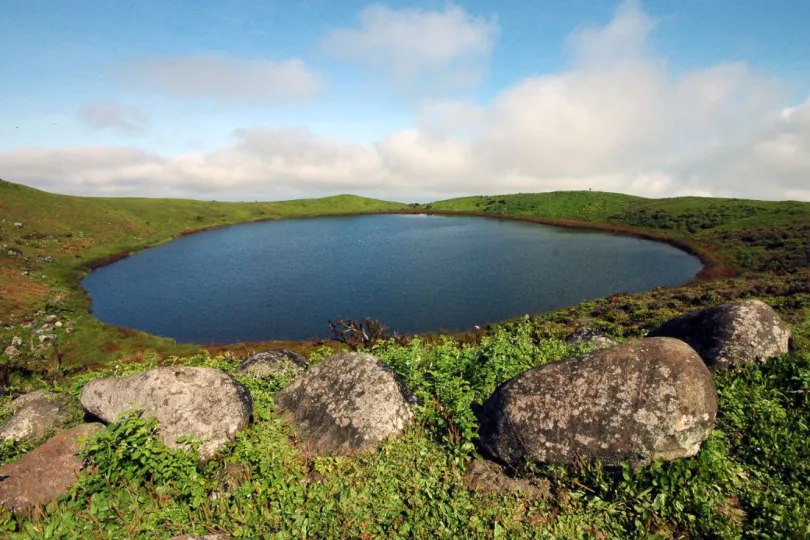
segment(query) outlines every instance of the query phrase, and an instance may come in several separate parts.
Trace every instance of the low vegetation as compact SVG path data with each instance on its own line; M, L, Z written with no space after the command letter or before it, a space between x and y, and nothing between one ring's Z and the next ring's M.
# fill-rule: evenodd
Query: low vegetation
M597 464L574 467L535 466L527 477L535 489L529 495L489 493L467 489L466 466L475 456L476 418L472 410L501 382L533 366L580 353L557 338L542 338L537 321L527 317L482 338L478 344L463 344L449 337L433 344L417 338L405 346L390 340L378 343L372 350L403 377L420 400L416 421L401 438L389 442L379 451L356 457L323 458L306 455L291 442L289 429L274 413L273 394L289 382L278 378L263 380L237 375L254 396L256 422L219 456L200 469L193 454L168 450L156 437L155 423L133 416L113 425L85 448L86 460L96 473L83 477L67 496L33 518L0 515L0 525L5 531L38 538L121 537L219 532L249 539L272 531L276 537L449 537L461 534L485 537L740 537L802 537L810 534L810 451L805 443L810 433L810 353L800 352L716 375L720 404L719 424L697 457L640 468L606 469ZM133 373L153 366L157 359L143 363L99 371L56 382L58 390L76 393L87 380L104 375ZM233 373L239 362L232 356L199 355L171 361L175 364L212 366ZM324 348L314 355L315 362L329 353Z
M688 198L655 200L593 192L474 197L410 206L346 197L284 203L215 203L62 197L0 181L0 281L2 288L0 351L19 333L35 347L33 329L22 326L52 313L74 323L58 330L58 347L65 359L57 371L55 357L2 358L12 367L4 400L37 387L75 396L85 382L101 376L131 374L158 365L205 365L233 373L253 393L255 422L222 453L203 467L190 453L169 450L158 441L154 423L133 415L115 424L85 447L85 458L92 475L83 476L68 495L32 517L0 514L0 528L10 536L48 538L168 536L184 533L226 532L237 538L270 535L277 537L559 537L563 538L810 537L810 267L810 204ZM372 351L401 375L419 400L416 422L380 450L355 457L317 458L298 449L287 425L274 413L274 394L290 382L282 377L261 380L234 373L242 357L259 345L243 344L207 351L104 325L90 316L77 280L96 262L167 240L183 231L249 220L302 215L380 211L459 212L518 218L574 226L587 226L660 238L691 249L711 266L701 280L679 287L589 301L556 312L506 321L469 334L386 339L384 330L372 341L369 321L337 321L335 330L344 340L301 345L314 363L343 346ZM572 467L528 465L523 474L534 490L510 494L470 490L466 470L476 455L477 408L500 383L532 367L588 351L568 346L562 338L583 321L620 341L640 337L663 322L684 312L741 298L762 298L793 326L793 352L779 358L714 374L720 403L717 426L696 457L644 467L606 468L597 463ZM2 463L16 459L31 446L4 445L0 451Z

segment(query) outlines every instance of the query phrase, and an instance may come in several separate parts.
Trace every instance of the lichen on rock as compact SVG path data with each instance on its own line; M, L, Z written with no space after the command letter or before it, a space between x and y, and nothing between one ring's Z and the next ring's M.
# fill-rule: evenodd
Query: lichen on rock
M413 397L400 378L376 357L365 353L340 353L326 359L299 377L289 386L276 395L275 402L285 413L308 448L319 454L349 454L377 447L389 436L400 433L413 417L411 407L414 403Z
M695 351L683 342L668 337L635 341L582 356L548 364L527 371L501 385L485 403L482 410L479 435L482 449L491 456L512 466L519 466L524 460L563 464L598 459L611 466L623 461L647 463L659 458L667 460L695 455L713 427L717 410L717 398L711 374Z
M770 306L760 300L746 300L713 307L686 314L668 322L650 333L648 337L671 337L685 341L697 351L709 367L716 369L762 361L789 352L791 329Z

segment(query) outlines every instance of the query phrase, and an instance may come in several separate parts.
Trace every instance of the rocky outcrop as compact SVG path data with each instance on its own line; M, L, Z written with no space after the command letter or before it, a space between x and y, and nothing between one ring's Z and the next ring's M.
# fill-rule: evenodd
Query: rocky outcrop
M37 440L42 438L54 430L63 426L69 420L69 412L57 402L57 396L38 391L22 395L11 402L8 406L14 414L0 429L0 440L9 441Z
M400 433L412 418L413 397L396 374L372 355L363 353L341 353L326 359L299 377L289 386L276 395L275 402L285 413L297 430L300 437L308 448L319 454L349 454L377 447L389 436Z
M145 417L156 418L160 424L159 433L162 441L172 449L182 446L176 440L182 436L191 436L203 442L198 451L202 460L208 460L235 436L236 432L246 427L252 412L252 400L249 391L230 376L216 369L193 367L170 368L166 366L123 378L105 378L92 381L83 388L80 397L81 406L89 413L108 423L116 421L121 414L133 409L142 410Z
M41 446L27 454L17 461L0 467L0 506L14 512L27 512L40 505L45 505L66 493L69 487L74 484L82 470L82 463L80 458L81 442L103 428L102 424L93 423L81 425L60 433Z
M587 344L593 345L594 349L608 348L616 345L617 343L612 339L603 333L590 327L581 327L565 338L566 343L571 346L581 346Z
M757 362L787 353L791 336L790 328L771 307L759 300L750 300L726 304L693 312L671 320L649 334L650 337L670 337L682 340L694 348L710 368L716 369Z
M238 372L254 375L258 378L279 377L294 377L299 375L309 367L305 358L299 354L289 350L283 349L262 352L255 354L245 361L240 364Z
M666 338L656 338L636 341L571 359L544 365L525 372L500 386L483 406L480 422L480 444L485 452L507 464L517 467L524 459L550 463L572 463L581 458L589 460L599 459L610 466L625 461L648 463L658 458L667 460L694 455L713 427L717 409L717 398L711 374L697 353L682 341Z

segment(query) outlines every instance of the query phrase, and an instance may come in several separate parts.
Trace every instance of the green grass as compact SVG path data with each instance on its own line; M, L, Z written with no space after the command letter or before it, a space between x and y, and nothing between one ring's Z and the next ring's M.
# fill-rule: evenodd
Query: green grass
M290 381L236 375L252 391L256 421L212 461L200 469L193 454L169 450L157 440L155 423L132 416L110 426L86 447L84 455L95 474L83 476L66 497L49 506L45 515L31 518L0 514L0 528L12 536L42 538L163 537L184 533L225 532L242 539L268 534L278 537L402 537L671 538L806 537L810 532L810 450L805 442L810 435L810 354L799 352L756 365L715 374L719 397L718 425L697 456L637 469L627 466L607 470L598 463L572 467L534 465L526 474L537 493L496 494L469 490L465 470L475 455L476 420L469 405L482 402L498 384L528 368L583 352L541 332L533 320L524 317L509 328L501 327L475 345L447 338L435 344L418 339L406 346L384 341L372 350L402 376L420 399L415 421L400 438L388 441L382 449L353 457L318 457L303 453L291 442L291 431L275 412L273 396ZM75 394L88 379L105 375L133 373L155 365L149 363L59 380L57 391ZM174 363L215 367L233 373L238 363L233 357L197 355ZM240 465L240 478L222 485L234 463Z
M509 215L588 220L603 220L614 214L631 208L646 200L639 197L612 193L585 191L561 192L491 196L473 196L434 202L429 205L432 210L484 212Z

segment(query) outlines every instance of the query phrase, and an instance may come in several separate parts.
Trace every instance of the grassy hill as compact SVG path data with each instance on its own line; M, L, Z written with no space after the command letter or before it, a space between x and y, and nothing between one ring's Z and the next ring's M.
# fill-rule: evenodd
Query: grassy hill
M227 533L237 537L404 537L671 538L810 538L810 295L810 203L694 198L650 199L600 192L567 192L470 197L419 205L405 205L350 196L270 203L221 203L201 201L64 197L0 181L0 352L19 334L37 350L33 331L51 313L71 324L58 330L58 349L14 359L0 356L0 366L15 367L1 403L32 389L46 389L75 399L83 384L96 377L131 374L162 364L216 367L234 375L252 391L255 421L221 454L201 468L193 455L167 449L156 438L154 424L134 417L112 425L84 451L89 468L69 494L31 518L0 511L0 532L19 538L167 537L183 533ZM414 424L380 450L353 457L315 457L297 447L288 427L275 412L273 396L290 381L278 377L261 381L235 372L241 358L260 345L240 344L202 351L198 348L103 324L91 317L78 280L93 265L197 229L259 219L359 212L430 212L487 215L635 234L671 242L699 254L712 270L693 283L631 295L618 294L555 311L490 326L473 334L416 337L407 343L385 340L368 347L403 378L421 401ZM598 463L573 466L531 465L523 478L533 489L512 493L470 490L466 469L477 456L475 409L500 383L532 367L588 351L568 346L562 338L583 321L620 341L641 337L664 321L691 310L744 298L762 298L792 326L794 351L777 359L713 374L719 397L718 424L696 457L641 467L607 468ZM337 343L283 345L305 349L313 364L339 348ZM31 446L0 444L0 464L16 459ZM238 481L229 477L235 466L243 472ZM0 406L0 422L10 414Z
M722 267L717 274L727 275L731 272L769 271L785 273L810 266L810 203L789 201L785 202L771 202L736 199L685 197L662 199L650 199L618 194L587 191L467 197L436 202L423 206L428 210L441 212L480 213L527 218L551 223L592 226L624 232L635 231L691 247L706 260Z

